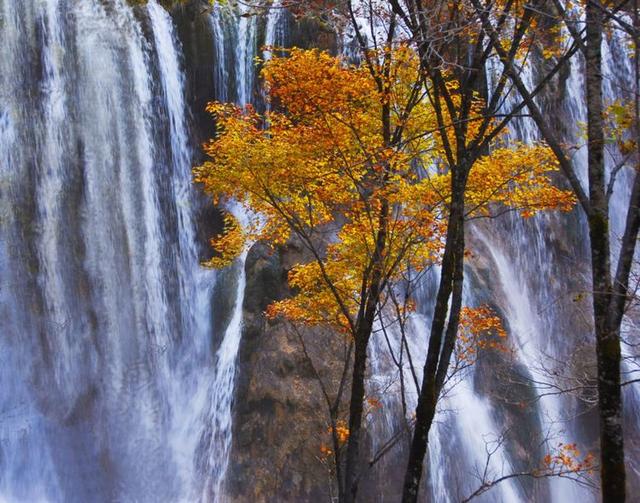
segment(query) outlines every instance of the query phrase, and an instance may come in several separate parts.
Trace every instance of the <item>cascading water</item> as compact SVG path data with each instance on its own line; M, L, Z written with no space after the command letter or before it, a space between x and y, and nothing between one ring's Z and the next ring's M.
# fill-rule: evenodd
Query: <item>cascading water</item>
M216 354L216 367L207 421L212 424L213 430L203 472L207 474L203 487L202 499L207 501L207 494L220 495L224 494L224 480L228 465L231 445L232 423L232 409L237 357L241 341L244 293L246 284L245 263L250 244L247 243L235 266L237 270L236 292L232 314L220 346ZM257 42L257 18L253 16L246 16L249 6L240 3L237 12L217 6L211 18L214 34L228 33L225 29L224 20L241 18L236 24L232 39L235 44L235 80L236 101L240 106L250 103L255 82L255 57L258 49ZM217 100L224 101L228 96L228 81L229 71L223 66L230 48L224 43L230 39L216 37L215 48L219 58L215 68L215 74L219 79ZM278 42L279 27L281 15L273 16L269 12L264 44L268 46ZM250 218L240 204L232 203L227 210L232 213L241 226L248 226Z
M212 303L216 274L199 266L199 246L194 218L198 200L191 182L192 152L181 48L171 17L155 0L135 10L122 0L36 1L0 0L0 167L2 196L0 286L0 383L0 501L207 501L218 498L228 452L234 370L241 329L244 280L243 258L228 273L236 276L234 304L228 325L221 339L212 333ZM227 11L223 20L213 14L215 48L223 51L216 63L218 99L226 99L230 85L241 103L250 100L253 87L253 58L256 53L256 21ZM235 74L233 85L226 77Z
M584 360L585 355L594 359L589 299L582 293L589 290L588 263L584 242L571 237L572 231L586 236L586 226L581 219L562 219L549 215L541 215L528 222L512 216L496 228L476 227L471 232L493 264L494 277L499 286L492 299L507 321L510 335L517 348L517 360L526 368L522 381L528 381L536 396L536 407L543 435L549 438L548 446L577 442L583 450L598 448L592 432L598 427L571 393L558 393L559 389L587 383L570 380L579 377L571 374L589 368L594 372L595 360ZM603 45L605 73L608 77L604 86L605 101L611 102L633 87L630 81L632 73L629 60L623 54L619 37L615 36ZM565 111L567 123L576 125L575 129L568 129L569 139L580 143L577 127L585 118L580 58L574 58L569 76L565 83ZM623 210L629 198L631 179L627 171L618 178L611 202L612 242L616 243L621 235L626 215ZM549 478L549 500L554 501L597 501L597 492L562 478ZM538 132L531 120L517 121L515 129L519 137L529 142L538 140ZM586 150L583 146L573 157L575 167L586 188ZM633 399L626 401L627 413L633 417L638 402ZM635 426L629 421L628 436L633 439ZM524 74L530 78L530 66ZM614 243L612 255L618 254ZM556 278L566 278L564 283Z
M513 471L507 454L504 448L495 449L491 459L487 459L487 451L493 449L501 439L503 432L492 415L492 408L488 399L479 395L474 389L473 380L476 370L472 365L451 379L453 383L438 405L439 413L430 436L426 475L428 479L425 500L442 503L455 502L472 493L480 485L475 475L480 474L487 464L488 473L492 474ZM402 429L405 419L398 413L400 406L398 397L400 393L396 367L388 361L388 352L393 350L397 362L401 351L402 339L396 323L386 328L386 339L378 323L377 335L373 339L371 355L373 382L370 386L373 395L382 397L385 423L382 428L373 418L374 438L373 453L381 448L380 440L387 440ZM417 405L417 392L411 369L411 362L419 384L422 379L422 369L426 356L426 346L423 341L428 341L431 322L431 313L426 312L435 283L429 279L436 274L430 273L423 281L424 285L417 293L418 302L424 308L409 317L405 330L407 339L404 354L403 372L407 411L410 417ZM502 484L488 497L478 497L478 501L498 501L511 502L520 500L520 491L515 480L509 480ZM465 304L472 305L474 299L467 291L464 296ZM392 393L380 392L391 389ZM380 498L381 502L388 499Z
M265 44L266 48L263 52L263 59L269 59L272 55L272 48L285 47L287 38L286 30L287 26L287 13L280 0L275 0L269 10L267 17L265 32Z
M594 367L594 362L579 360L588 354L594 359L589 299L582 293L589 288L587 251L583 248L584 242L571 237L571 232L587 235L585 223L580 219L559 218L549 215L540 215L528 221L512 215L496 226L477 226L471 229L472 238L489 258L494 287L490 300L502 313L508 325L510 336L516 347L516 359L524 369L519 376L534 391L535 407L547 448L575 442L584 450L598 448L593 433L596 425L571 393L557 393L560 389L569 388L567 376L578 378L571 373ZM606 79L604 87L605 101L610 102L622 96L625 90L632 89L630 61L623 54L619 37L615 35L603 48ZM565 87L564 105L567 123L576 125L576 129L566 131L579 144L577 126L585 119L581 59L574 58ZM597 492L568 480L556 477L548 480L549 501L597 501ZM621 235L625 219L624 209L629 198L631 178L625 172L616 182L611 208L612 226L612 242L616 243ZM518 120L513 128L517 137L528 142L538 140L538 133L532 120ZM586 187L586 150L583 146L573 157L575 167ZM636 416L637 400L631 399L626 401L627 415ZM628 437L633 439L635 427L630 420L627 430ZM531 67L525 67L524 78L531 78ZM564 284L556 278L568 278ZM614 243L614 258L617 253Z

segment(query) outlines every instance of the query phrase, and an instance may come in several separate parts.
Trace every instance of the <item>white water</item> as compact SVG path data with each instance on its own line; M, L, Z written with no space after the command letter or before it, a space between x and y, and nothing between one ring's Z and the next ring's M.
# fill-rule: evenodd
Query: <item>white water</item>
M475 368L471 367L454 377L447 392L438 405L438 412L430 436L426 475L428 479L424 500L442 503L455 502L472 493L480 485L480 479L475 476L482 473L487 462L487 451L503 434L502 425L496 423L492 415L492 406L488 399L482 397L474 390L473 381ZM381 418L373 417L370 423L375 433L374 452L402 426L402 417L398 416L400 387L397 370L385 356L389 350L381 332L374 337L370 354L373 377L370 387L374 391L391 389L380 395L383 403ZM431 321L430 315L415 313L409 319L407 325L407 341L417 379L421 382ZM478 501L496 501L509 502L521 500L516 480L509 480L496 487L489 497L479 497ZM508 456L503 448L498 448L489 461L488 473L491 478L513 472ZM414 412L417 402L417 395L406 353L403 367L407 409L410 417ZM398 327L392 326L387 331L397 358L400 352L401 336ZM421 304L428 304L428 298L421 298ZM470 297L465 292L465 301L470 302Z
M252 93L255 80L255 64L254 59L256 55L257 45L256 39L257 29L257 16L247 16L251 8L249 4L243 3L239 3L237 8L240 18L237 36L237 43L235 47L235 55L237 63L236 68L236 79L235 86L237 93L237 100L238 104L244 105L252 101Z
M224 478L228 467L232 430L232 409L237 357L241 339L243 319L243 305L246 277L244 266L249 248L248 242L237 262L238 275L233 312L221 344L216 354L216 371L211 391L210 408L206 417L213 426L214 431L207 464L206 475L202 500L207 502L209 494L222 495ZM241 208L237 206L230 209L241 225L246 226L248 222ZM223 498L218 497L213 500L218 501Z
M281 0L275 0L271 6L267 15L267 19L265 31L265 44L266 48L263 52L262 56L264 60L270 59L273 55L270 49L273 48L284 47L287 40L286 28L287 28L286 20L287 11L282 6Z
M34 1L0 0L0 165L2 198L0 364L0 501L208 501L218 499L230 442L235 361L241 334L245 253L228 275L235 288L233 309L223 334L212 333L213 299L216 274L200 267L195 218L199 203L191 181L192 152L181 47L170 15L154 0L135 12L122 0ZM219 60L219 74L228 75L233 64L241 99L251 98L256 22L227 15L215 44L231 46L227 33L240 32L243 41L232 58Z
M224 499L224 479L228 468L232 434L232 409L237 357L241 340L243 317L243 304L246 279L244 266L249 248L251 243L247 243L235 266L238 271L234 308L222 342L216 354L216 370L211 392L210 409L206 415L207 419L213 426L212 446L207 450L210 454L206 463L206 477L203 486L202 500L206 501L208 494L219 495L214 501ZM236 42L235 47L235 65L237 104L244 105L249 103L256 76L254 60L257 52L257 17L242 17L250 9L242 3L238 8L240 20L233 38ZM226 39L216 37L215 48L218 58L215 68L215 74L220 80L217 99L221 101L227 97L229 71L225 65L228 49L225 45ZM281 10L276 8L273 15L269 13L264 44L270 46L283 41L281 27L284 18ZM224 19L233 16L227 8L226 12L217 5L210 20L215 35L225 33ZM249 226L249 217L240 204L232 204L228 209L242 226Z

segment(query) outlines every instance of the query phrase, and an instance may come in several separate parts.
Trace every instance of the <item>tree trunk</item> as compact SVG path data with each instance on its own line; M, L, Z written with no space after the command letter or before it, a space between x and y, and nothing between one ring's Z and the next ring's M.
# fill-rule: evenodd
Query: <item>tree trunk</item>
M458 290L456 280L462 280L462 271L458 268L462 267L464 252L464 185L466 177L453 175L452 180L453 187L447 234L440 281L424 370L422 384L416 409L416 419L404 481L402 503L416 503L423 469L423 464L427 449L429 432L434 419L439 392L438 371L448 366L451 353L448 349L447 341L442 349L445 325L449 311L449 300L453 289ZM457 332L457 322L460 306L459 300L454 298L449 329L455 330L453 338Z
M345 471L345 479L344 502L351 503L355 502L357 491L357 481L358 475L357 470L359 463L362 419L363 415L363 404L365 392L365 381L367 350L369 337L367 336L356 342L355 347L353 377L350 401L349 416L349 439L347 447L347 455Z
M355 346L351 393L349 405L349 437L347 447L344 488L344 503L355 503L359 479L361 433L364 404L367 350L372 331L382 286L389 211L389 204L385 201L382 205L378 221L378 230L376 238L376 247L372 258L370 283L364 293L361 307L357 321L354 339Z
M586 48L585 53L586 67L585 71L588 127L588 166L590 210L588 217L591 251L594 323L595 327L598 378L598 398L600 426L601 489L603 503L625 503L625 475L622 418L622 398L620 380L621 349L618 330L613 330L609 322L609 310L612 296L608 204L605 187L604 138L602 85L602 57L601 50L603 27L603 15L598 0L593 0L586 5Z

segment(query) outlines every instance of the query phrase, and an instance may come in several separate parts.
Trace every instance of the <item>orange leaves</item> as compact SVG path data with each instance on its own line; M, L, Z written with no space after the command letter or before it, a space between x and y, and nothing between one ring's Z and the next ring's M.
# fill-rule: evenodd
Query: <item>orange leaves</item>
M491 349L506 352L508 349L504 341L507 335L500 318L492 309L487 306L480 306L475 308L464 307L461 311L460 316L459 331L456 346L456 355L459 360L467 364L474 363L477 357L478 351L482 350Z
M327 458L333 454L333 452L327 445L323 444L321 444L320 449L319 449L322 456L322 457Z
M254 216L243 229L228 215L223 234L211 240L217 255L205 265L222 268L241 252L245 242L262 240L274 246L283 244L294 234L315 253L313 262L295 264L288 276L293 295L268 307L269 318L280 316L305 325L326 325L341 333L350 334L371 276L373 251L378 249L377 268L385 284L400 280L407 267L417 272L439 261L442 252L451 188L450 170L457 168L446 164L443 143L456 141L452 126L441 128L424 87L416 54L404 45L372 54L372 68L353 66L320 50L286 50L287 57L274 57L263 63L262 76L272 108L262 115L252 108L212 102L207 109L216 119L216 136L203 146L209 159L194 170L195 179L217 203L232 199L245 206ZM470 215L488 215L497 204L517 209L527 216L544 209L571 209L574 196L553 186L548 175L557 169L548 147L515 145L496 149L472 167L466 197ZM484 312L485 317L467 312L461 354L470 355L479 348L490 345L488 334L500 337L499 326L488 324L493 318ZM397 142L390 142L384 134L383 110L388 104L390 128L401 127L403 133ZM445 83L452 91L450 104L441 103L444 123L451 123L449 106L459 106L455 80ZM484 104L478 95L471 100L471 117L482 117ZM468 135L480 134L478 120L469 120ZM406 102L414 100L413 106L406 108Z
M345 421L340 420L336 423L335 432L336 436L340 445L344 445L347 441L350 433Z
M382 408L382 402L376 398L370 397L369 396L366 400L367 403L370 408L371 411L378 410Z
M545 472L566 474L567 473L578 473L583 472L592 473L595 467L595 458L592 453L588 453L583 456L575 443L569 444L560 443L552 453L548 453L543 459L542 471Z
M461 312L461 318L460 322L461 328L471 335L479 335L484 333L491 332L501 338L506 337L506 332L499 317L495 313L492 309L485 305L474 308L464 307Z
M252 224L244 230L243 240L263 240L275 245L284 243L292 232L305 237L307 245L319 235L334 235L329 246L321 245L322 260L295 265L289 275L289 283L296 295L271 305L266 313L271 318L281 315L293 321L309 325L325 324L343 332L351 330L350 320L358 311L363 280L371 271L370 262L381 225L379 217L383 207L393 207L387 221L382 261L383 277L392 281L402 273L400 265L419 269L436 260L440 250L443 227L439 214L439 199L417 178L412 162L432 163L436 143L423 132L434 129L434 115L427 101L413 108L412 113L403 113L404 104L414 89L419 67L415 54L405 46L385 52L389 62L387 74L380 67L378 77L385 79L382 92L368 69L345 64L342 60L317 50L291 49L285 58L275 57L264 63L262 74L273 110L261 115L250 108L241 109L232 105L213 103L207 108L216 117L217 135L203 147L210 159L195 170L195 178L215 200L236 199L259 216L260 225ZM383 140L382 104L390 104L392 122L421 137L404 144L388 145ZM224 266L230 257L241 250L239 230L228 224L229 235L218 236L211 242L220 256L210 262L211 266Z
M345 445L348 440L350 435L350 431L347 424L344 420L337 420L335 424L335 429L331 425L327 428L326 432L332 436L335 434L335 442L336 440L339 448ZM334 451L324 443L322 443L319 449L322 457L327 458L333 455Z
M270 101L285 107L290 117L295 121L308 120L314 123L318 114L351 117L355 118L364 109L371 106L376 97L373 83L365 69L344 65L341 60L317 49L305 50L295 48L288 51L289 58L274 58L266 63L261 72Z

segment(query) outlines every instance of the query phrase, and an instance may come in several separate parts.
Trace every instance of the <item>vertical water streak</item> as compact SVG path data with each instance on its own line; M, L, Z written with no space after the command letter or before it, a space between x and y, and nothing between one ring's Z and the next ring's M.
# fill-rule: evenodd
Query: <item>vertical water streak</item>
M271 49L275 47L284 47L286 43L286 31L287 11L282 6L281 0L274 0L270 6L268 11L265 31L264 49L261 57L266 61L272 57L273 53Z
M251 6L243 2L239 2L237 6L239 19L238 24L238 42L235 48L236 82L237 98L238 104L243 105L250 103L252 100L255 81L255 59L257 47L257 16L250 14Z
M73 347L74 343L68 329L71 313L66 302L66 294L59 267L62 262L58 252L63 228L60 221L60 199L63 195L63 168L65 143L64 139L69 133L66 124L67 117L62 64L64 55L64 47L58 0L48 0L42 6L41 21L44 34L43 57L44 76L42 87L44 91L43 108L43 118L45 130L44 146L37 187L38 210L41 230L39 256L42 269L42 287L50 323L60 329L59 334L65 338L65 346ZM57 369L57 378L59 382L70 376L64 369ZM62 360L56 360L64 365L71 362Z
M501 426L497 425L491 413L492 407L488 400L478 395L473 388L473 381L476 370L472 367L458 375L447 385L448 391L440 400L437 413L429 435L427 466L424 475L428 487L424 496L425 500L437 503L450 503L470 494L479 487L481 481L474 476L482 471L487 461L487 446L501 437ZM414 413L417 403L417 393L406 354L403 365L404 385L408 418L398 417L400 388L398 369L388 358L389 348L378 323L371 345L370 356L372 375L369 386L373 390L385 390L378 396L384 405L378 413L384 417L372 417L369 422L374 434L373 452L380 448L380 444L399 432ZM414 312L409 318L406 327L407 343L418 382L422 381L423 366L426 356L426 344L429 338L430 316ZM508 480L496 487L490 495L479 497L477 501L523 502L516 480ZM490 476L502 475L513 471L505 449L501 447L493 454L487 468ZM396 324L389 322L386 332L397 359L401 342L401 334ZM469 294L465 292L465 303L472 302ZM426 299L420 298L420 304L425 305Z
M212 334L211 305L215 274L199 268L190 170L192 154L180 43L168 12L155 0L134 10L125 0L0 0L0 325L0 501L208 501L221 499L231 440L234 381L242 331L246 249L229 273L233 289L215 291L233 298L233 307L225 333ZM557 340L558 312L541 316L541 307L553 302L556 290L540 279L552 276L555 254L546 240L552 228L544 216L527 225L512 222L483 237L493 251L494 275L504 294L497 301L508 317L521 359L534 373L540 350L561 358L568 343ZM430 440L430 461L437 501L456 501L444 488L464 477L483 456L481 433L496 433L491 403L472 389L469 377L443 405L458 412L440 418ZM258 20L246 8L217 5L211 18L214 40L217 99L250 103L255 86L254 58L258 50ZM566 111L575 125L584 115L580 61L574 58L567 85ZM265 45L284 44L286 15L275 3L265 20ZM619 237L629 176L621 173L612 205L612 241ZM623 79L631 72L613 40L605 51L606 72ZM561 399L544 399L537 414L543 419L561 419L569 404ZM418 363L427 337L428 317L415 316L412 342ZM519 501L515 482L488 493L488 501ZM554 502L591 498L554 482ZM522 139L535 140L538 134L527 122L514 129ZM608 100L620 95L620 87L613 80L604 87ZM584 174L585 160L583 148L576 154L577 169ZM638 398L630 386L626 405L634 406ZM450 463L455 456L466 458L458 466ZM232 208L241 221L248 216ZM384 428L394 427L392 415ZM498 462L511 463L506 454Z
M217 502L224 500L223 484L228 466L232 431L232 414L233 396L238 353L242 334L243 320L243 306L246 283L245 263L248 251L250 245L246 245L234 268L237 270L237 282L232 315L226 328L222 342L216 353L216 365L210 400L211 407L207 416L213 427L212 436L208 445L208 457L204 488L203 501L210 501L210 495L214 495L212 501ZM244 210L237 205L229 209L243 226L248 223Z
M215 99L222 102L228 101L229 97L229 70L227 62L228 58L225 42L228 38L225 28L225 11L219 3L215 3L214 10L209 19L211 23L214 43L214 51L215 59L213 63L214 71L214 81L216 85L216 94Z
M561 443L568 444L576 441L574 425L571 417L572 411L567 405L569 400L558 394L548 394L538 383L548 382L551 377L545 369L552 367L553 362L544 360L543 334L545 322L535 301L536 295L530 291L530 283L527 279L528 270L523 270L523 275L517 272L513 263L505 255L502 249L489 241L481 232L476 231L476 235L483 241L495 265L497 276L503 295L496 301L504 314L509 326L509 336L517 348L517 356L531 374L534 386L539 396L537 411L546 436L550 439L552 448ZM549 481L552 501L560 503L567 501L588 501L595 497L592 493L570 480L552 476ZM551 356L556 356L555 347L551 346L547 349Z
M232 410L237 358L241 340L244 293L246 284L245 263L249 246L248 243L233 267L236 272L235 285L236 292L231 317L216 355L216 368L208 417L212 424L211 436L207 441L208 458L204 463L207 479L204 484L202 498L207 500L213 495L213 501L221 501L224 497L224 481L228 465L232 431ZM251 102L256 81L256 65L258 20L248 4L240 2L231 9L216 6L211 18L214 36L214 47L217 58L215 62L215 74L218 80L216 100L224 101L229 98L228 88L230 75L234 75L236 104L245 105ZM273 9L268 16L265 37L265 46L285 40L281 28L284 16L280 9ZM250 218L240 204L234 203L227 208L243 226L248 225ZM233 53L229 53L229 44L235 42ZM231 58L233 70L227 66Z
M525 221L517 215L503 218L492 227L472 227L471 234L479 241L492 260L492 268L501 285L492 299L503 313L509 328L509 337L517 346L516 360L523 364L531 375L525 378L533 380L532 387L539 398L534 406L544 432L550 439L549 448L561 443L582 442L579 432L579 419L575 420L576 406L571 396L556 395L542 396L546 388L534 383L550 382L557 385L547 369L552 369L560 362L572 358L572 351L585 335L578 323L571 324L571 339L556 337L567 324L563 318L569 313L562 307L571 295L570 286L557 284L556 276L569 274L562 267L564 251L557 246L561 242L557 233L559 225L565 228L576 224L563 216L542 214ZM580 57L576 56L570 60L565 96L562 102L562 115L568 123L578 124L584 120L583 82ZM548 480L551 500L559 502L580 498L591 500L595 495L568 480L553 477ZM530 118L519 118L512 122L509 139L530 144L541 141L538 129ZM535 79L536 59L531 57L523 66L521 76L526 85L531 88ZM571 155L584 186L586 174L585 149L580 149ZM521 99L515 91L504 104L504 111L508 111ZM488 70L489 78L501 68L497 61ZM569 141L576 141L580 132L568 129ZM583 250L575 250L574 260L579 260ZM543 97L538 97L537 102L545 111ZM554 98L552 89L547 92Z
M202 471L206 473L200 497L205 501L222 501L224 497L224 482L229 460L229 454L231 445L233 412L232 408L237 359L242 333L243 305L246 282L245 263L250 244L246 244L245 248L233 267L235 274L235 295L232 312L221 343L216 353L216 367L209 400L209 410L205 417L212 427L204 439L207 454L202 462ZM219 80L217 99L223 101L229 98L227 80L232 73L227 66L229 59L228 42L235 42L232 62L235 79L235 92L236 100L239 105L246 105L252 101L255 82L255 59L257 47L257 17L250 14L250 5L239 3L231 9L222 9L219 5L214 9L210 20L215 38L214 47L217 58L215 65L215 74ZM227 208L242 226L248 225L249 217L241 205L234 202Z
M177 270L180 289L179 304L187 307L192 302L199 303L194 297L198 292L208 294L207 290L193 288L199 276L198 258L192 209L196 195L191 182L191 165L192 153L189 142L184 91L185 86L183 72L180 65L180 45L177 39L171 18L168 13L154 0L149 0L148 9L156 49L164 99L169 121L169 130L171 158L171 169L169 174L174 204L177 215L177 232L178 244ZM183 329L188 334L201 335L203 327L198 325L198 320L192 319L196 311L186 309L186 315L183 319ZM208 280L212 279L211 274L205 274Z
M201 268L198 263L198 257L193 210L196 195L191 182L191 165L192 153L188 137L186 111L184 75L180 64L180 44L177 38L171 17L155 0L151 0L147 6L157 57L163 96L169 122L168 134L171 147L171 169L169 173L171 192L176 215L176 234L179 246L175 250L176 273L179 286L178 296L173 301L180 307L181 337L170 348L172 366L166 361L164 374L166 391L166 399L170 417L167 435L178 470L181 498L188 500L194 497L197 478L197 453L201 431L207 426L202 421L211 387L211 368L214 364L209 355L211 348L211 322L210 301L216 273Z
M154 3L150 7L153 41L146 37L140 13L121 0L34 1L0 0L0 37L3 42L0 64L0 170L2 197L2 233L0 239L0 360L0 378L5 392L0 399L0 500L23 501L190 500L197 474L194 459L203 425L201 420L211 385L211 272L199 270L192 213L191 162L179 46L169 16ZM174 281L180 284L178 297L168 297ZM151 81L158 70L162 86Z

